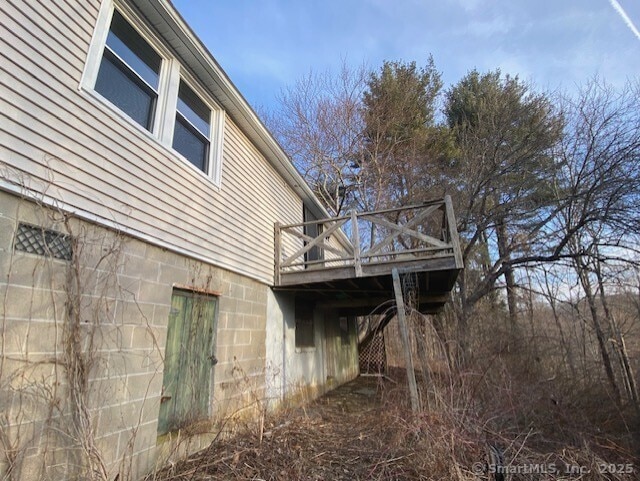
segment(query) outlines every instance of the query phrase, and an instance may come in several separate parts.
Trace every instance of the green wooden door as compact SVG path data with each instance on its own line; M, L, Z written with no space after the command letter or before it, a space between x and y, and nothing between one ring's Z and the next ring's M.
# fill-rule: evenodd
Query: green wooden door
M209 409L211 381L211 368L216 361L213 352L217 305L217 298L174 289L168 328L164 365L163 386L158 425L159 435L182 428L198 421L208 419Z

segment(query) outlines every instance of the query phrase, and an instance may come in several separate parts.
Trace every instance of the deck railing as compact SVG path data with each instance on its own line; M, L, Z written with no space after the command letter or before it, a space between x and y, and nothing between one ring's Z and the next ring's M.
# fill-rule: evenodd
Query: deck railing
M462 268L462 261L455 219L450 197L417 205L363 213L352 211L351 215L288 225L275 224L275 285L280 285L283 274L309 270L352 267L356 278L363 275L363 269L370 265L405 263L428 258L453 257L456 267Z

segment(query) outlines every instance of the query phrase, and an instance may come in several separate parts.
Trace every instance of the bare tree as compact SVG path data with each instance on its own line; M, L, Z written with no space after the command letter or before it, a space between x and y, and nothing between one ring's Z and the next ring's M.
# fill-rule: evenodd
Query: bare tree
M620 90L615 90L594 79L581 93L577 100L566 100L567 127L560 152L563 167L558 178L558 199L559 213L553 234L556 238L557 248L564 246L572 259L572 264L589 308L591 325L596 336L604 370L614 399L619 405L622 401L622 386L631 401L638 407L638 395L624 347L624 341L608 304L603 268L607 262L616 261L626 263L633 261L629 253L637 250L637 240L640 224L638 205L640 193L640 177L637 167L640 156L640 104L637 85L628 85Z
M318 196L334 214L340 215L346 210L358 204L358 191L362 188L360 170L362 163L363 122L362 111L362 93L365 87L368 73L364 65L353 69L344 62L337 76L331 72L317 73L311 72L293 85L282 91L279 98L279 106L267 119L267 123L297 168L302 174Z

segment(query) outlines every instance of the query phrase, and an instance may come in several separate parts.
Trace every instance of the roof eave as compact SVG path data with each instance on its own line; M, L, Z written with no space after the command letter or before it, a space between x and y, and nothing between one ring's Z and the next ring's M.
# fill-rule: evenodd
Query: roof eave
M181 59L186 67L194 74L211 93L225 111L241 129L277 171L302 199L311 211L319 218L326 218L330 216L278 143L206 47L195 34L169 0L132 0L133 3Z

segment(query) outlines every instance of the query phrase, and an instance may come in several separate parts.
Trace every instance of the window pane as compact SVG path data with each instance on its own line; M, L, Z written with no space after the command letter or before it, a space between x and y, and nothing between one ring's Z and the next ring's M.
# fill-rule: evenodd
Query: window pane
M153 111L155 104L155 94L142 87L128 74L125 66L120 64L114 57L113 60L105 50L96 81L95 90L102 95L141 125L150 131L153 118Z
M305 262L324 260L324 250L317 246L314 246L304 254ZM304 226L304 234L310 237L315 238L319 236L322 232L322 226L319 222L318 224L309 224ZM305 206L303 210L303 218L304 222L308 222L318 220L316 216L312 214L310 210ZM310 268L312 265L305 264L305 269ZM306 240L304 245L307 245Z
M210 138L210 121L211 111L207 105L201 100L195 92L182 81L179 86L178 105L178 111L202 133L206 138Z
M149 84L152 88L157 90L158 87L161 58L155 51L122 16L117 10L114 13L110 30L107 40L107 46L114 52L134 71Z
M349 319L346 317L341 317L340 316L339 321L341 340L341 344L344 345L348 345L349 343Z
M173 148L181 154L202 171L207 172L208 142L196 134L184 119L178 114L176 121L173 142Z
M315 346L314 331L314 326L313 311L314 307L313 303L305 299L296 298L295 303L295 347L311 347Z

